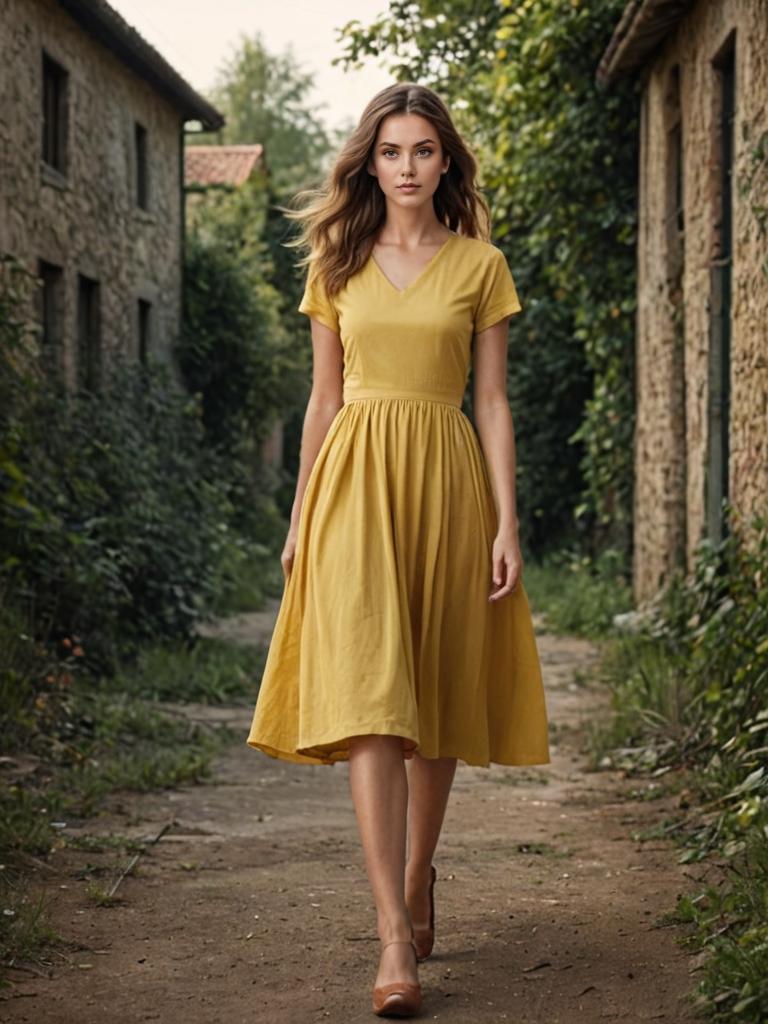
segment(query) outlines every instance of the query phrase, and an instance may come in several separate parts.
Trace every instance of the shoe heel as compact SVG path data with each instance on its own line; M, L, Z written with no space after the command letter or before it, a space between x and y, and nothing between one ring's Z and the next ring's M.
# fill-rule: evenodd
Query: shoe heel
M422 1000L422 993L420 984L407 982L393 982L383 986L374 986L372 994L372 1008L374 1013L379 1016L404 1017L413 1016L419 1012ZM394 942L408 942L416 953L412 931L412 938L408 940L395 940L382 946L382 949Z
M417 956L417 962L421 962L427 959L431 954L434 946L435 930L434 889L436 878L436 870L433 864L431 867L431 878L429 888L430 922L427 929L414 929L414 944Z

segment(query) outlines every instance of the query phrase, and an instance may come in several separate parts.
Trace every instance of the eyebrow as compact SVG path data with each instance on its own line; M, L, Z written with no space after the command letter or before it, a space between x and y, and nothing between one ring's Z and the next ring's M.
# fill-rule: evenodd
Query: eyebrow
M378 145L385 146L395 148L401 148L399 144L388 142L382 142ZM414 142L414 146L420 146L426 143L433 143L434 145L434 140L428 138L415 143Z

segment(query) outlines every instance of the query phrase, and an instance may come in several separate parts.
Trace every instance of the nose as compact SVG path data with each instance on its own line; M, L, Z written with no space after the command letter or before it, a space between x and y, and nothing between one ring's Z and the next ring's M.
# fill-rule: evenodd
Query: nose
M403 158L402 175L407 178L412 176L413 172L412 167L412 157L406 153Z

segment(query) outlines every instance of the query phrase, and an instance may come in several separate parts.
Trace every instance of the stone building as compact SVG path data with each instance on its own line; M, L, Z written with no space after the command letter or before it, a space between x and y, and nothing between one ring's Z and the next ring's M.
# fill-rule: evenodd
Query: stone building
M183 235L183 162L185 122L196 120L208 131L222 126L224 117L192 89L149 43L103 0L0 0L0 252L17 257L42 280L38 305L44 361L70 384L96 385L114 350L145 361L149 354L166 361L180 325Z
M608 87L621 75L637 75L641 85L639 203L634 538L634 590L639 601L658 591L675 567L690 569L697 544L705 537L717 542L724 534L723 502L725 498L744 521L766 510L768 491L768 2L764 0L631 0L601 60L597 79Z

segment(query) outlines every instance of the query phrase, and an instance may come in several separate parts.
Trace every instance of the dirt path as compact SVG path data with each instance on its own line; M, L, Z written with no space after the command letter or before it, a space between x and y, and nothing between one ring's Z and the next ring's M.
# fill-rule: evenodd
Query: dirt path
M348 1024L376 1019L369 1008L377 955L374 914L349 795L347 766L294 766L271 759L245 746L252 708L216 709L215 714L234 723L244 738L217 760L215 784L112 799L104 814L83 824L81 832L149 837L173 820L173 827L140 859L138 872L123 879L117 906L95 907L84 894L88 869L99 864L124 865L129 858L65 849L53 856L46 883L53 923L71 941L45 978L14 972L15 987L0 995L0 1019L45 1024L126 1024L156 1020L169 1024L303 1024L326 1020ZM667 800L637 801L628 792L647 785L613 771L585 772L583 723L605 707L606 695L588 681L595 653L587 642L539 634L553 736L551 765L533 768L459 766L436 863L436 948L419 972L425 994L422 1018L462 1024L509 1021L518 1024L569 1024L611 1021L694 1021L681 996L692 987L692 959L675 943L680 930L661 926L658 918L673 906L675 893L691 889L670 843L633 841L632 833L653 825L669 807ZM270 632L270 614L230 621L228 629L242 640ZM576 669L588 682L574 683Z

